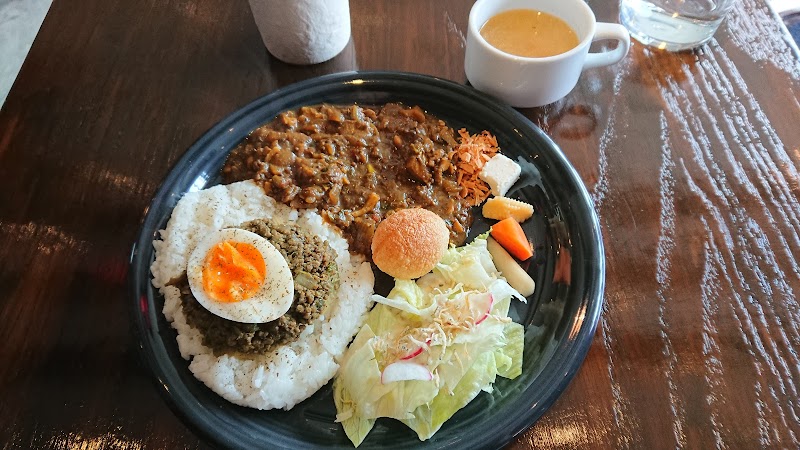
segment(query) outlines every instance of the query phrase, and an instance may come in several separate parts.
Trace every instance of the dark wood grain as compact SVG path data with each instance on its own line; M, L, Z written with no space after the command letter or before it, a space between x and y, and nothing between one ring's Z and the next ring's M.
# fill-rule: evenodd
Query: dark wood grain
M742 0L713 41L699 51L675 54L651 50L636 43L621 64L585 72L573 93L555 104L522 112L552 136L574 164L592 194L601 219L607 254L606 303L593 345L577 377L546 415L508 447L513 448L797 448L800 443L800 303L800 66L797 51L763 0ZM463 83L464 36L471 1L351 0L353 36L344 52L331 61L311 67L289 66L266 53L246 2L86 0L80 4L55 0L0 114L0 286L0 447L7 448L202 448L206 445L177 419L158 395L148 372L140 364L128 314L125 280L129 250L150 199L175 160L214 123L248 102L279 87L322 74L353 69L401 70L429 74ZM617 21L614 3L591 1L599 20Z

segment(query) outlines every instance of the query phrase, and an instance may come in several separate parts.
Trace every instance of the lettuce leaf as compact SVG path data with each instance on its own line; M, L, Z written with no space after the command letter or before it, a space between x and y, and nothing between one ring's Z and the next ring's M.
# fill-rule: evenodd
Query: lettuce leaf
M497 367L498 375L510 379L514 379L522 373L524 335L524 327L520 324L511 322L506 324L503 332L504 334L506 345L502 347L494 354L497 362Z
M466 372L460 380L451 394L443 390L438 393L429 404L420 406L411 419L403 420L403 422L417 433L420 440L427 440L451 417L470 402L483 390L491 389L491 384L495 381L496 371L494 355L490 353L483 353Z
M357 446L363 441L379 417L393 418L401 421L416 432L420 440L427 440L454 414L475 398L482 390L490 393L497 375L513 379L521 373L524 338L524 328L507 318L512 297L525 299L507 284L495 268L487 249L485 236L481 236L467 246L449 249L432 273L416 281L398 280L387 297L373 296L377 303L346 353L334 383L334 399L337 410L337 422L341 422L349 439ZM382 384L382 369L398 360L424 366L434 377L430 380L406 379ZM488 310L474 307L470 296L477 295L485 299L486 293L492 294L492 303Z

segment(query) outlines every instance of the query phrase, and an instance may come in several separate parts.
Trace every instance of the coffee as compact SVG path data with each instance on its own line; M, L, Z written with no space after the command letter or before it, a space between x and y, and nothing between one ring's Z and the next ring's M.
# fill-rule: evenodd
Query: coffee
M492 46L504 52L523 57L545 57L554 56L568 51L578 45L579 41L576 33L565 21L549 13L531 9L513 9L496 14L487 20L480 30L481 36Z

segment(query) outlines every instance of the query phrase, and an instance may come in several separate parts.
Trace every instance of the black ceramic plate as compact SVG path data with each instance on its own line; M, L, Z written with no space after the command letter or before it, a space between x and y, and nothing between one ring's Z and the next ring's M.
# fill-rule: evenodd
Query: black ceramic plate
M196 142L176 164L153 199L132 252L130 278L135 318L141 353L157 379L157 385L173 409L193 430L219 446L246 448L353 448L339 424L334 422L335 410L331 394L331 383L289 411L259 411L234 405L219 397L194 378L177 349L175 334L162 315L163 298L151 286L149 268L154 256L152 243L159 229L163 229L174 206L183 193L220 183L218 173L227 154L253 129L275 117L280 111L318 103L377 105L390 102L418 105L456 129L463 127L474 133L487 129L496 136L503 153L523 164L523 176L508 195L533 203L536 215L523 224L535 245L536 256L527 269L538 285L526 304L516 301L511 316L526 327L523 374L514 380L499 378L492 393L483 393L455 414L430 441L420 442L414 433L397 421L380 419L359 449L452 448L500 448L536 421L563 391L583 361L592 339L601 310L604 280L604 256L598 221L589 196L578 175L557 146L539 129L518 112L466 86L422 75L398 73L352 72L321 77L288 86L255 101L221 121ZM487 230L489 223L479 217L472 228L471 237ZM386 279L377 278L376 291L387 291Z

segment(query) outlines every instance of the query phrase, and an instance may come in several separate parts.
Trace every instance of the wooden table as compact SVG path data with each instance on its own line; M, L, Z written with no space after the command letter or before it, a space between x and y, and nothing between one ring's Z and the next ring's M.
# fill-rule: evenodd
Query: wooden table
M605 306L591 350L576 377L552 408L508 448L797 448L800 443L800 204L800 69L797 50L777 18L762 0L741 0L713 42L695 52L672 54L633 45L630 54L616 66L586 71L572 94L555 104L522 112L551 136L574 164L592 195L601 220L607 259ZM351 0L353 35L350 45L333 61L310 67L287 66L266 54L246 2L86 0L80 4L55 0L0 115L0 308L0 448L202 448L207 446L166 406L138 358L130 322L126 275L128 254L149 201L172 164L209 127L249 101L295 81L337 71L378 69L420 72L464 83L464 39L470 0L427 1ZM612 2L590 1L600 21L617 21L617 8Z

